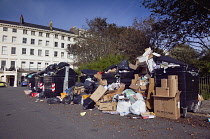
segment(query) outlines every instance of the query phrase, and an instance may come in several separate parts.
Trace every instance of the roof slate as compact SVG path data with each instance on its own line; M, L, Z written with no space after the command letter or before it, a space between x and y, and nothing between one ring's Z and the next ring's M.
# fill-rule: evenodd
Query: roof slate
M24 22L23 24L22 24L18 22L8 21L4 20L0 20L0 23L10 24L15 25L23 26L36 28L41 29L48 30L54 30L67 33L76 34L70 31L65 30L57 28L54 28L54 27L51 29L49 28L51 27L41 25L33 24Z

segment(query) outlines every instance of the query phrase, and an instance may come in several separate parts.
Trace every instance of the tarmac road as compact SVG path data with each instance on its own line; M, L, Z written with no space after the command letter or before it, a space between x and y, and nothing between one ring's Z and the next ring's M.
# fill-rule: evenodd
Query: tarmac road
M169 138L203 138L210 139L210 122L207 121L208 116L196 114L188 114L186 118L181 118L177 120L174 120L157 117L153 119L129 119L128 117L117 115L104 114L96 108L92 110L83 110L81 105L47 104L44 98L42 102L36 98L33 98L24 94L25 87L19 87L15 88L11 87L0 88L0 112L0 139L56 139L60 138L65 139L101 139L114 138L118 139L137 138L162 138L160 139ZM86 116L80 116L80 112L86 112Z

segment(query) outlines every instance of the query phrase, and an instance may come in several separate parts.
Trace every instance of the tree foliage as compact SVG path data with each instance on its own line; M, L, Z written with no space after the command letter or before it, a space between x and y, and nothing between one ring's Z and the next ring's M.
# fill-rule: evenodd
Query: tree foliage
M203 54L200 58L198 64L197 62L197 66L201 69L200 70L201 75L210 75L210 51L207 51L207 52Z
M142 0L141 3L144 6L149 9L151 9L152 15L152 16L157 17L157 21L155 25L154 23L153 29L156 33L160 32L159 39L161 39L160 43L165 46L168 47L174 46L180 42L184 43L188 43L195 46L195 47L199 47L206 50L206 49L210 49L210 45L208 44L210 31L210 4L209 0L172 0L174 1L168 0Z
M178 44L180 45L176 45L170 52L169 56L173 58L181 61L187 63L187 64L196 66L196 63L198 63L198 59L200 55L199 52L198 52L194 49L188 45L184 44Z
M88 63L82 64L83 65L79 66L78 71L82 70L83 69L89 69L94 70L103 71L108 67L112 65L116 65L120 63L123 59L127 59L127 58L120 55L114 55L110 54L110 55L105 56L97 59Z
M103 18L97 17L91 20L87 20L87 25L90 27L83 33L85 34L78 39L77 38L77 43L68 47L68 52L71 53L76 56L76 61L79 63L77 64L86 63L97 59L111 54L115 55L117 54L122 55L128 57L130 61L135 61L136 57L143 54L145 49L149 47L153 47L151 40L155 38L155 34L152 31L152 24L154 23L154 19L151 18L147 19L135 19L132 26L128 27L120 26L115 25L117 24L111 24L107 23L106 18Z

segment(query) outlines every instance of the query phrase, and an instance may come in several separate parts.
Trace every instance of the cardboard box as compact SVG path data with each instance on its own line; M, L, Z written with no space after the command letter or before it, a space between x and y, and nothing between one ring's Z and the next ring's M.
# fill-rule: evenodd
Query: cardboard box
M156 87L156 94L154 95L161 96L167 96L168 98L169 94L169 88L167 87Z
M161 87L165 87L164 88L168 87L168 80L166 79L161 79Z
M168 79L177 79L178 81L178 75L168 75Z
M182 92L178 91L175 96L176 97L166 97L156 96L155 94L154 99L154 112L156 116L163 117L171 119L176 119L180 118L180 93Z
M103 102L105 103L100 103L99 106L99 110L103 110L108 111L106 110L110 111L109 110L113 111L116 110L117 106L117 102Z
M170 97L175 97L176 93L178 90L178 76L176 75L170 75L168 76L168 80L169 94Z
M140 93L141 91L145 92L147 90L147 86L144 86L131 84L129 87L130 88L133 90L134 90L134 92Z
M131 82L131 84L135 85L137 81L138 80L132 79Z
M104 95L107 90L106 88L105 88L101 85L99 85L99 86L95 91L90 97L94 102L96 102Z
M112 100L112 96L108 94L109 95L105 95L101 98L100 102L104 102L111 101Z

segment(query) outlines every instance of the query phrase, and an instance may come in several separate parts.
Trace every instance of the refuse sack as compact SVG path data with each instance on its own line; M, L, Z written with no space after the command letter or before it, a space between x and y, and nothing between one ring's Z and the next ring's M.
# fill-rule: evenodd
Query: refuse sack
M74 95L73 102L75 104L81 104L82 98L82 96L80 95Z
M130 113L129 108L131 105L130 101L128 101L120 100L119 102L118 100L117 108L117 112L121 113L119 114L123 116L128 114ZM122 114L123 112L123 115Z
M60 99L58 98L47 98L47 103L50 104L57 104L61 103Z
M134 104L131 105L129 109L131 113L138 115L140 115L142 113L146 112L146 106L145 102L141 100L137 100Z
M57 66L57 68L62 68L66 66L71 66L69 64L64 62L60 62Z
M90 98L89 96L88 98L86 98L83 102L83 109L92 109L96 106L93 105L97 104L91 99Z
M39 98L45 98L44 92L43 91L39 93Z
M63 104L70 104L72 100L71 101L71 97L72 96L68 95L67 96L63 98L62 103Z
M117 66L118 70L131 70L130 66L129 68L129 64L128 60L125 59L121 61Z

